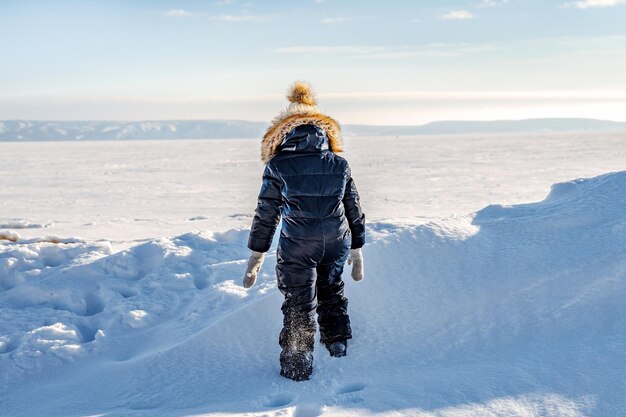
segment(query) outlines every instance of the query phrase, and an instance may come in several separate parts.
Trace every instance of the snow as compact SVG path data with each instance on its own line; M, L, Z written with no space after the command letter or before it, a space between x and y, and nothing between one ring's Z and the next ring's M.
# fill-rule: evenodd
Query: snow
M391 175L392 160L371 161L372 148L354 152L353 172L373 213L405 211L403 217L370 219L364 251L366 280L356 284L345 275L354 335L345 358L333 358L317 343L312 381L297 383L278 376L278 335L282 321L274 271L275 241L255 286L246 291L240 284L249 252L246 248L251 209L259 185L246 170L258 162L235 162L239 181L256 182L222 195L206 190L223 208L224 216L198 210L202 203L168 218L163 213L173 206L162 184L150 190L160 196L144 208L140 185L126 191L141 193L119 210L145 210L147 221L137 222L141 233L162 231L135 243L132 221L119 228L121 243L98 237L49 237L48 230L88 230L89 216L104 216L109 208L87 209L103 195L97 189L69 211L78 217L72 223L57 219L32 220L27 214L22 224L53 224L50 228L22 228L0 243L0 416L297 416L608 416L625 414L624 381L626 362L626 170L597 176L593 171L619 166L624 144L616 140L603 147L579 136L572 138L528 139L553 147L537 151L529 144L504 166L500 158L511 143L492 143L493 162L490 166L485 155L467 155L470 167L431 161L431 174L440 179L429 193L430 176L405 177L429 162L401 159L396 187L372 190L375 169ZM149 158L125 163L140 177L145 170L171 182L187 177L152 171ZM461 214L452 206L470 207L489 199L502 202L539 194L538 202L487 204ZM586 170L593 178L569 180L541 188L547 178L566 176L577 170ZM225 175L205 186L223 191L236 180ZM461 141L450 137L438 145L441 158ZM100 165L121 163L110 149L98 148L106 156ZM252 201L240 207L236 191L243 190ZM570 161L556 152L569 140ZM473 189L457 175L473 175ZM95 148L73 143L79 154ZM423 144L419 147L431 158L436 151ZM176 218L183 219L185 231L178 234ZM76 170L97 179L86 167L74 166ZM229 169L216 157L215 171ZM14 197L21 202L33 197L24 192ZM440 195L446 182L452 190ZM199 188L207 177L194 180ZM203 149L196 141L186 146ZM17 210L6 215L14 221ZM552 153L554 165L545 163ZM433 216L439 206L443 216ZM412 180L417 186L403 189Z
M46 225L34 223L31 223L23 219L9 219L8 221L0 224L0 229L6 228L11 229L16 229L37 228L45 228L51 225Z
M44 142L2 143L0 153L0 225L18 221L46 226L44 234L82 238L89 241L105 240L110 242L117 251L158 236L175 235L198 229L219 231L250 226L263 167L259 159L259 141L255 139L116 142ZM476 211L491 203L513 204L539 200L553 183L626 169L626 133L594 134L428 136L412 137L363 137L346 139L346 156L350 162L368 220L413 224ZM43 231L36 229L11 229L26 238L41 236Z

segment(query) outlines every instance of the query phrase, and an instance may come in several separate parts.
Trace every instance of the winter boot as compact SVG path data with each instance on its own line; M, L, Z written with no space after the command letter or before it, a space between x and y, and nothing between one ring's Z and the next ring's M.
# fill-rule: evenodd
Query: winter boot
M297 381L309 380L312 373L313 356L312 352L304 352L282 351L280 357L281 370L280 372L281 376Z
M341 357L346 356L347 350L347 340L338 340L340 341L330 342L332 343L327 343L326 346L330 353L330 356L335 357Z

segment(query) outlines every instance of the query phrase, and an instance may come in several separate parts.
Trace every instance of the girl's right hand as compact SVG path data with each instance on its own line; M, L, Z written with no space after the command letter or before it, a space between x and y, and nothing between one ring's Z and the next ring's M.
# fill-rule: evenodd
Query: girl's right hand
M265 257L265 253L253 251L248 261L246 272L243 279L243 284L244 288L248 288L252 287L255 283L257 278L258 273L263 263Z

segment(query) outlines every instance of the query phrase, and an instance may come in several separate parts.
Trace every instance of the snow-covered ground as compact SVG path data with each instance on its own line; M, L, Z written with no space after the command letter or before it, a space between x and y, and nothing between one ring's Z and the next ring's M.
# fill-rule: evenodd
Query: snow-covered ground
M447 137L410 139L368 138L348 142L348 154L369 221L365 282L346 284L354 333L347 358L330 358L323 347L316 345L313 380L299 384L278 376L278 334L281 324L280 295L275 288L273 248L255 287L246 291L239 285L248 253L245 246L261 170L255 141L46 143L3 144L0 154L0 287L0 415L5 416L350 416L617 416L626 415L626 187L626 136L563 135L477 138Z
M260 140L197 140L181 141L0 143L0 231L18 222L43 228L12 228L26 239L50 235L108 241L117 249L126 248L142 240L200 230L223 231L238 227L249 227L260 185L262 166L259 160ZM346 156L350 161L368 220L416 223L476 211L490 203L512 204L542 199L552 183L626 169L626 133L593 134L549 134L545 135L378 137L346 138Z

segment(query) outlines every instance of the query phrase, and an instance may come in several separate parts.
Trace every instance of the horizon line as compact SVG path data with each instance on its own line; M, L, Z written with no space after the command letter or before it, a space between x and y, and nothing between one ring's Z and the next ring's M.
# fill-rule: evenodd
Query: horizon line
M244 119L217 118L211 119L205 119L195 118L187 119L179 118L171 119L167 118L149 119L56 119L52 118L48 119L14 118L10 119L0 119L0 123L11 122L36 122L40 123L47 122L85 123L96 122L146 123L165 122L237 122L266 124L270 121L263 121ZM361 126L384 127L422 127L430 124L451 122L458 123L479 123L502 122L513 122L537 120L590 121L617 123L626 123L626 120L602 119L590 117L564 117L537 117L514 119L509 118L499 119L446 119L434 120L420 124L378 124L356 123L341 123L342 126Z

